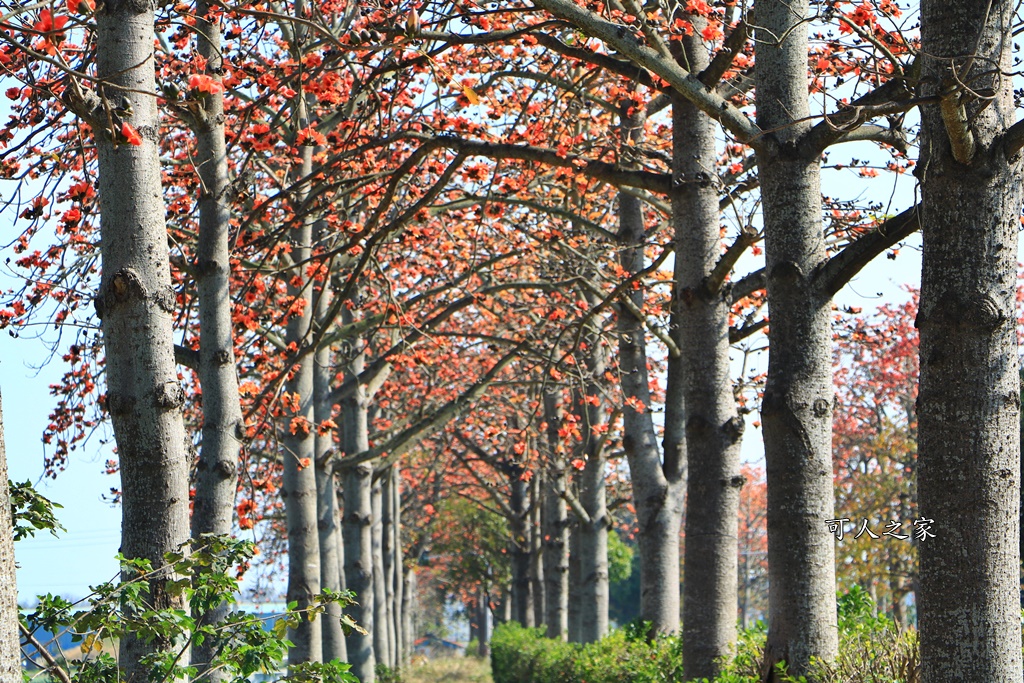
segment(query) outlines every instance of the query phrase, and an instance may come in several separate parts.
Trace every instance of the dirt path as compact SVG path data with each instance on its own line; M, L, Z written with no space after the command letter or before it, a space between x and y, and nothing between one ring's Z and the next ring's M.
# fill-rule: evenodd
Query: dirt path
M403 683L492 683L489 660L480 659L475 657L459 657L430 660L421 663L412 665L403 675Z

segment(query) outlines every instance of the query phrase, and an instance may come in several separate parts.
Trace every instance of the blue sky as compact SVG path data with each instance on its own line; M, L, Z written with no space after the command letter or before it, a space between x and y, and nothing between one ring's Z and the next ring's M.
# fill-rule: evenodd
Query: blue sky
M65 507L56 513L66 531L55 538L46 532L18 542L15 551L19 568L17 576L20 602L24 603L37 594L48 592L73 597L84 597L89 586L111 579L117 572L116 554L120 544L120 510L103 502L100 496L118 483L118 478L103 474L103 465L110 452L100 450L94 439L83 452L77 451L68 468L55 479L41 479L44 453L41 436L56 401L49 393L49 385L59 380L62 370L59 360L38 370L33 368L43 360L39 340L12 338L4 331L0 336L0 389L3 393L4 420L9 478L15 481L31 480L44 495Z

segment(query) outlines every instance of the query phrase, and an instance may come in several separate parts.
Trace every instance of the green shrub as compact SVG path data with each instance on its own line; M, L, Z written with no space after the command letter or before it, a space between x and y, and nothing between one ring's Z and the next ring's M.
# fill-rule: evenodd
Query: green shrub
M625 681L632 683L660 683L679 680L681 676L681 654L678 637L661 637L650 643L641 638L631 637L626 630L617 630L599 642L586 645L577 645L544 638L542 629L526 629L514 623L500 625L495 631L491 643L492 670L495 683L619 683Z
M644 640L650 624L632 623L596 643L576 645L545 638L542 629L526 629L513 622L496 627L491 644L491 659L494 683L673 683L683 681L681 642L678 637L659 637L652 642ZM839 656L833 663L815 663L809 677L820 683L918 683L919 665L916 631L898 628L888 617L876 616L869 596L858 587L838 598ZM713 683L759 683L767 632L763 623L739 633L735 654L727 661ZM777 680L781 683L801 683L805 678L786 675L784 664L780 664Z
M375 666L375 679L376 683L403 683L403 678L400 670L391 668L386 665L378 662Z

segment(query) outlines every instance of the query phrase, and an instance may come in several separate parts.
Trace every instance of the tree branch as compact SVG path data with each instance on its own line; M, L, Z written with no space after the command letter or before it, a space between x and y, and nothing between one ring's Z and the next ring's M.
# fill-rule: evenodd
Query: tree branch
M832 297L844 286L866 265L883 251L917 231L920 227L919 205L915 205L896 216L888 219L869 233L859 238L830 259L816 274L814 285L820 295Z
M534 0L535 5L569 22L585 34L603 41L636 64L654 73L714 120L718 121L743 142L757 149L769 144L769 139L762 136L762 130L739 110L726 100L707 88L697 77L682 67L674 60L666 58L654 49L640 42L629 27L610 22L570 0Z
M350 468L365 462L379 460L376 466L381 467L394 462L413 447L421 440L446 424L479 398L507 366L518 357L526 345L525 341L517 344L515 348L506 354L486 373L474 384L456 399L438 410L434 414L403 430L381 445L351 456L337 460L338 468Z
M561 155L554 149L511 144L482 142L467 140L453 136L432 137L416 134L409 136L423 141L434 148L445 148L469 156L481 156L492 159L508 159L540 163L556 167L573 169L578 173L617 186L621 185L635 187L667 195L671 189L671 178L669 174L641 171L624 170L611 163L586 159L570 154Z
M731 285L731 299L733 304L761 289L766 289L767 283L765 269L763 268L748 274Z
M725 39L722 49L717 53L710 63L697 77L700 82L709 87L714 87L729 69L737 55L741 53L749 34L747 24L741 19Z
M1003 142L1005 153L1007 158L1011 158L1020 152L1024 147L1024 119L1015 123L1007 129L1003 136Z

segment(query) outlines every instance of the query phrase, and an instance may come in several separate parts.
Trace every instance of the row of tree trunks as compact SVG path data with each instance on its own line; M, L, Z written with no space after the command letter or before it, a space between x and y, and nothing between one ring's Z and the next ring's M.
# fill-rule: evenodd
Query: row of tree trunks
M397 670L408 662L410 653L403 622L404 583L401 538L400 511L400 481L398 467L389 466L376 474L373 487L374 508L373 539L374 561L374 615L375 621L374 642L377 662ZM378 526L380 540L378 544Z

